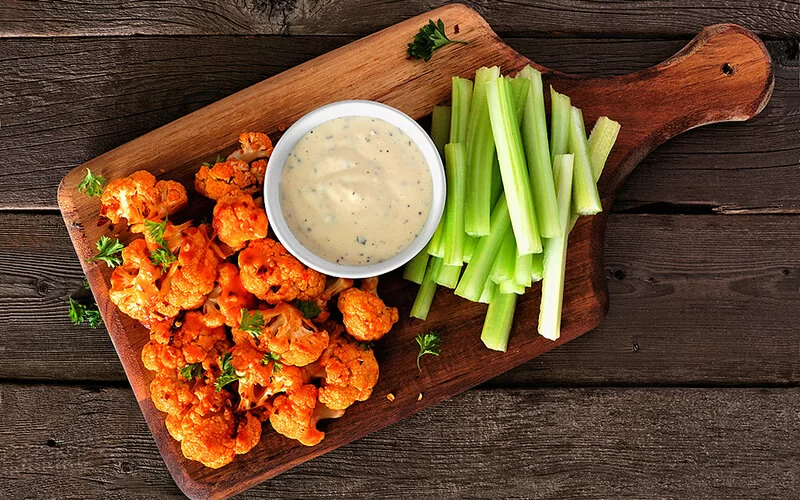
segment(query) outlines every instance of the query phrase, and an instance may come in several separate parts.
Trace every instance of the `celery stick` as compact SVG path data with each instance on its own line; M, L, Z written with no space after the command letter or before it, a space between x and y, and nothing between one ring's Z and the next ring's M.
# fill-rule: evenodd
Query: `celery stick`
M437 286L433 279L433 274L437 271L437 267L442 265L441 259L435 258L430 258L425 274L416 296L409 315L422 320L426 319L436 292Z
M464 246L464 263L469 263L471 259L476 245L479 238L467 235L466 236Z
M551 97L551 126L550 145L551 163L557 154L568 154L568 144L570 124L571 101L569 97L555 91L551 85L550 89Z
M444 145L449 142L450 130L451 110L451 106L434 106L432 114L431 133L431 137L439 152L443 160L445 156L444 151Z
M561 318L568 238L567 223L571 214L571 207L572 183L574 176L572 155L558 155L554 164L554 173L556 177L559 218L564 224L565 229L559 237L544 240L544 261L542 291L538 329L539 334L553 341L560 337Z
M479 299L491 271L492 265L506 232L510 226L510 219L505 196L502 193L492 213L490 234L479 239L471 260L467 266L455 290L455 294L474 302Z
M473 93L473 82L468 79L457 77L452 77L452 104L450 122L450 143L466 143L467 135L468 116Z
M519 74L519 78L523 78L530 82L530 91L527 96L522 123L522 133L523 147L525 151L532 188L538 226L542 237L555 237L562 231L558 221L556 199L548 140L541 73L527 65Z
M512 281L515 275L516 249L513 231L509 228L506 232L491 269L490 274L490 279L498 284L508 281Z
M431 128L431 137L444 162L445 156L444 149L450 135L451 106L434 106L433 110ZM442 239L442 233L444 230L444 223L445 217L443 216L432 237L428 245L428 254L440 258L444 256L444 247Z
M500 76L500 70L497 66L490 68L481 68L476 71L472 99L468 117L467 138L466 142L468 161L467 198L469 202L465 208L465 231L472 236L483 236L489 234L489 225L493 204L490 200L490 193L489 188L491 181L492 163L495 153L495 148L489 115L488 104L486 93L486 82Z
M593 176L588 150L588 144L581 110L573 106L571 110L569 140L569 150L574 156L573 171L572 194L575 211L580 215L591 215L601 212L602 208L596 183Z
M427 266L429 254L427 252L427 244L426 247L406 264L404 269L403 278L418 284L422 283Z
M498 286L498 293L503 294L507 294L512 293L520 295L524 294L525 290L525 287L517 284L512 280L511 280L500 283Z
M490 279L485 284L482 292L478 302L488 304L492 301L497 291L497 284Z
M621 127L619 123L605 116L601 116L596 122L589 136L588 145L590 160L595 183L600 177L603 169L605 165L609 154L618 136Z
M439 285L452 289L456 287L461 273L462 265L450 266L443 263L437 273L434 277L434 282Z
M543 253L538 254L533 254L531 272L531 278L532 282L537 282L542 280L543 276Z
M464 231L464 212L467 168L466 157L466 149L463 143L450 143L445 146L446 162L447 197L445 210L446 218L445 228L442 238L445 246L444 253L445 264L449 266L459 266L463 265L465 239L467 235Z
M500 171L499 163L496 154L493 159L492 165L491 176L491 206L494 207L503 191L502 177Z
M507 294L497 293L489 305L482 330L481 339L486 347L493 350L505 352L507 348L516 307L517 295L513 293Z
M513 110L518 124L521 124L524 116L524 112L531 87L530 81L524 78L517 77L513 78L506 76L505 78L508 82L512 97Z
M517 285L525 287L529 287L533 284L532 275L533 258L536 256L540 256L543 254L527 254L529 255L517 256L516 259L514 273L514 280Z
M487 96L489 104L490 117L507 204L519 255L542 252L541 242L537 226L528 172L523 150L519 125L514 115L508 81L501 77L487 82Z

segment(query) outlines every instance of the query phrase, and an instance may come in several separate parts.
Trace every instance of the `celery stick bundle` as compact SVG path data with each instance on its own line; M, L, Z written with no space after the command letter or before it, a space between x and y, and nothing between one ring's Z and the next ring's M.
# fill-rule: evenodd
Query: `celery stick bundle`
M501 76L499 67L479 68L473 81L458 77L452 79L452 105L434 107L431 135L444 160L447 180L447 197L444 214L437 230L426 248L406 265L404 277L420 285L410 316L425 320L430 309L438 285L456 290L455 294L471 301L489 304L481 338L489 349L506 351L518 297L535 282L543 281L538 332L550 340L559 339L569 233L579 215L593 215L602 210L596 183L619 133L620 124L606 117L599 118L587 139L582 112L571 104L570 98L550 88L551 100L549 138L541 73L527 65L516 77Z

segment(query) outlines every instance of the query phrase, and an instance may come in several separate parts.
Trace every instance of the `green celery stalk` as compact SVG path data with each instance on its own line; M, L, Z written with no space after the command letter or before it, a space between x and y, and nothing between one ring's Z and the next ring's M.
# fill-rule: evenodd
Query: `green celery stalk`
M525 287L517 284L514 280L510 280L499 284L498 287L498 293L503 294L508 294L513 293L519 295L525 294Z
M467 198L469 202L465 208L465 231L472 236L483 236L489 234L489 225L493 204L490 200L490 193L489 188L491 181L492 163L495 153L495 148L489 114L488 103L486 93L486 82L500 76L500 68L496 66L491 68L482 67L476 71L471 104L468 115L467 137L466 141L468 161Z
M473 92L473 82L468 79L457 77L452 77L452 104L450 120L450 143L466 143L467 137L467 132L468 118Z
M513 293L508 294L496 293L489 305L482 330L481 339L486 347L492 350L505 352L508 344L516 306L517 299L517 295Z
M467 167L466 158L466 149L463 143L450 143L445 146L447 193L445 212L446 219L444 232L442 236L444 243L444 261L447 266L462 266L464 258L464 247L466 235L464 231L464 215Z
M464 244L464 263L469 263L472 257L476 245L479 237L475 237L467 235Z
M424 278L424 275L426 271L429 255L427 251L427 244L426 247L406 264L403 274L403 278L417 284L421 284Z
M543 276L543 253L538 254L534 254L532 260L532 267L531 276L532 282L537 282L542 280Z
M444 148L445 144L449 142L451 114L451 106L433 106L431 129L431 137L439 152L442 159L445 157Z
M479 239L471 260L467 266L455 290L455 294L474 302L479 300L489 276L493 262L501 245L506 232L510 226L510 217L504 193L499 199L492 213L490 234Z
M534 256L540 256L543 254L528 254L521 256L517 256L516 259L514 271L514 280L517 285L525 287L530 287L533 281L532 278L533 268L532 270Z
M435 258L430 258L425 274L416 296L409 315L422 320L426 319L436 292L437 286L433 279L433 275L437 272L437 267L442 265L441 259Z
M548 144L547 129L541 73L527 65L519 74L518 78L522 78L530 82L530 88L524 108L524 117L522 121L522 138L531 181L538 226L542 237L553 237L558 235L561 230L557 215L557 207L550 152Z
M528 97L531 87L530 81L525 78L517 77L513 78L506 76L505 78L508 82L512 97L513 110L518 124L522 124L525 109Z
M588 150L588 144L581 110L573 106L571 110L569 140L569 150L574 156L572 189L573 187L573 204L578 215L591 215L601 212L602 208L596 183L593 176Z
M509 228L506 232L491 269L490 274L490 279L498 284L508 281L514 280L515 275L516 249L513 231Z
M479 299L478 302L488 304L492 301L497 291L497 284L489 278L484 286L483 290Z
M507 204L519 254L541 253L542 249L536 218L527 167L523 150L520 129L514 113L508 81L501 77L487 82L487 94L489 105L490 117Z
M550 86L551 102L551 126L550 145L551 163L557 154L568 154L568 144L570 124L571 102L569 97L563 94L557 92Z
M574 159L572 155L558 155L554 164L554 172L556 176L557 194L559 218L564 224L565 229L559 237L544 240L544 261L542 289L538 327L539 334L551 340L557 340L560 336L561 319L568 239L567 223L571 214L571 205Z
M439 285L443 286L450 289L454 289L458 282L461 273L462 265L451 266L443 263L437 273L434 277L434 282Z
M598 181L605 165L609 154L615 143L621 127L619 123L605 116L601 116L596 122L590 134L588 141L588 146L589 154L594 180Z
M453 109L449 106L434 106L432 115L431 132L431 137L444 162L445 159L444 148L450 137L451 110ZM432 237L427 247L429 255L441 258L444 254L444 244L442 238L442 234L444 230L444 223L445 217L443 216Z
M495 154L492 164L491 177L491 206L494 207L503 191L502 176L500 172L499 162Z

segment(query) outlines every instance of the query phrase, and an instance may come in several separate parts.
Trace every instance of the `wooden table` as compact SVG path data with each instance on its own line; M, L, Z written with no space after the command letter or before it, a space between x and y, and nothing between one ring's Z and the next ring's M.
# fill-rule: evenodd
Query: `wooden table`
M775 65L776 88L769 106L751 122L710 126L692 131L659 148L633 173L613 208L606 237L605 259L611 299L610 313L600 328L493 381L269 481L242 496L304 498L316 496L513 497L791 497L797 495L800 472L800 333L800 65L799 61L800 9L796 1L658 0L643 2L527 1L470 2L515 49L550 68L582 74L620 74L653 65L682 47L703 25L734 21L757 32L766 41ZM0 5L0 144L3 153L0 196L0 481L3 497L154 497L180 495L158 454L105 331L70 325L66 298L80 290L83 276L54 201L59 180L69 169L143 133L292 66L441 3L437 1L259 2L214 2L202 0L163 2L40 1L7 0Z

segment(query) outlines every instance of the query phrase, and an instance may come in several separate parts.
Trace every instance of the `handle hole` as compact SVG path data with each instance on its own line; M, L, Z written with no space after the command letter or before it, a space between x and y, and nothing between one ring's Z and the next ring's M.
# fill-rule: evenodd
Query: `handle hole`
M721 71L724 75L728 76L732 76L735 72L735 68L728 63L724 63L721 67Z

